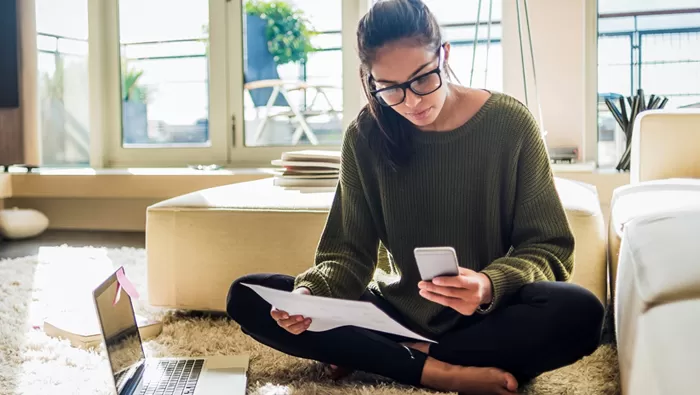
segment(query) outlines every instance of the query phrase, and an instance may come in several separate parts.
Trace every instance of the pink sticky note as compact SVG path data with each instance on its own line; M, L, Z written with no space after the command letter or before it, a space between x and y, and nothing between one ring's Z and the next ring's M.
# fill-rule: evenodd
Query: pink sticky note
M117 278L120 288L124 290L132 299L138 299L139 295L135 287L128 279L125 274L123 266L116 272Z

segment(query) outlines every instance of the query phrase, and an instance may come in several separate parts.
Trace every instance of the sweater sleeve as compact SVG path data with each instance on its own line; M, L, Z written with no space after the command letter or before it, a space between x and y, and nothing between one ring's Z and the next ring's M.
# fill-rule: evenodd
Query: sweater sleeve
M492 302L478 312L487 313L491 311L523 285L538 281L569 281L573 270L574 237L567 219L566 214L555 186L548 155L538 127L531 114L527 112L522 123L524 135L517 159L517 170L515 176L515 198L513 223L511 233L511 248L508 254L495 260L481 271L490 278L492 285Z
M307 287L313 295L355 300L359 299L367 287L373 276L376 267L379 239L360 180L355 151L357 136L356 124L352 124L346 133L341 152L341 163L340 178L329 214L316 251L315 264L295 278L295 288Z

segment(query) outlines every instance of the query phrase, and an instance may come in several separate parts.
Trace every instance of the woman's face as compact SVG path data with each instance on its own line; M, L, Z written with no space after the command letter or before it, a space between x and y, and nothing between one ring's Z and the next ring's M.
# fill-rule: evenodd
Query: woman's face
M379 93L385 103L390 104L401 103L391 106L393 109L417 126L429 126L436 120L445 102L448 87L441 73L429 73L436 69L440 63L440 53L444 57L442 70L449 53L449 44L444 45L442 51L434 51L429 48L418 46L411 42L401 41L395 43L387 44L378 50L371 71L376 91L409 81L413 81L411 87L418 92L428 94L420 95L405 87L405 97L401 87L385 90Z

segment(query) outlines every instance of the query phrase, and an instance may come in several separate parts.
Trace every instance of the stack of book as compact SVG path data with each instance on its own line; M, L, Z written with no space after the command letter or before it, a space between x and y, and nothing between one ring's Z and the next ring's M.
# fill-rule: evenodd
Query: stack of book
M334 192L339 179L340 159L340 151L308 150L301 150L283 153L280 159L273 160L272 165L279 167L275 171L273 183L276 186L307 192Z
M48 336L63 339L68 339L72 346L85 349L99 346L103 341L102 335L98 318L94 311L82 309L82 310L69 311L57 313L45 319L43 325L43 330ZM141 337L145 340L158 336L162 331L163 325L161 321L151 320L136 314L137 323Z

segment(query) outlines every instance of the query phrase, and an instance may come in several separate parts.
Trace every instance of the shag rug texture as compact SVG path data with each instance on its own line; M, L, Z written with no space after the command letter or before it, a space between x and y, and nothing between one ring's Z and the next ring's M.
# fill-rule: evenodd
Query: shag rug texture
M74 248L62 247L41 247L38 255L0 261L0 394L113 394L108 362L101 346L87 350L71 346L68 341L49 337L42 330L44 316L61 311L74 310L79 304L92 309L91 289L118 266L124 266L126 273L141 294L134 302L137 314L164 320L163 333L144 342L146 356L157 357L217 355L249 353L248 393L260 395L295 394L366 395L437 394L431 391L403 386L381 377L363 373L356 373L340 381L332 381L323 374L324 370L318 363L287 356L257 343L242 333L237 325L226 318L149 307L146 285L146 255L143 249ZM542 375L520 391L525 394L607 395L620 393L616 351L612 344L603 344L595 353L569 366ZM368 358L373 357L368 349Z

